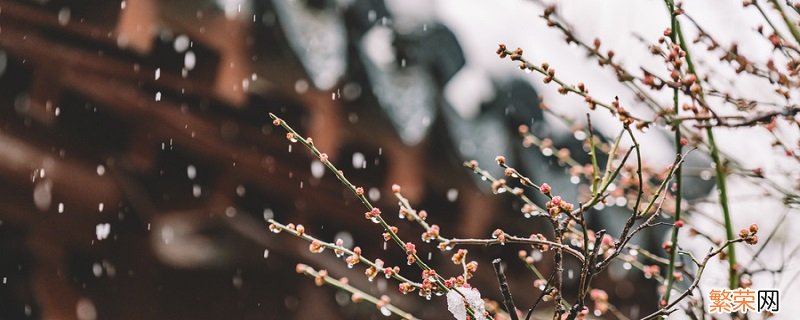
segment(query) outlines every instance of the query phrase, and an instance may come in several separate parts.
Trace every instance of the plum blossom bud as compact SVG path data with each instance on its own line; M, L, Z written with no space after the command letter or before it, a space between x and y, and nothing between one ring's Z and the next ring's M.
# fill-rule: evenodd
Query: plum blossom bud
M546 195L547 194L551 193L552 189L550 185L546 183L542 183L539 188L540 192Z
M409 242L407 242L404 247L405 248L405 252L410 255L416 254L417 250L416 252L415 246L413 243Z
M328 273L326 270L319 270L317 275L315 278L315 283L317 286L321 286L325 284L325 278L327 277Z
M315 239L315 240L312 241L309 246L309 251L313 253L321 253L324 249L321 242L320 241Z
M381 213L380 209L376 207L377 208L374 208L370 211L365 213L365 217L369 220L376 219Z
M398 287L400 292L403 294L407 294L412 292L416 289L412 284L405 282L404 283L400 283Z
M451 259L454 264L459 264L463 263L465 257L467 253L467 250L465 249L459 249L452 257Z
M378 273L377 269L373 266L369 266L365 271L365 275L366 275L369 281L373 281L375 277L376 277Z

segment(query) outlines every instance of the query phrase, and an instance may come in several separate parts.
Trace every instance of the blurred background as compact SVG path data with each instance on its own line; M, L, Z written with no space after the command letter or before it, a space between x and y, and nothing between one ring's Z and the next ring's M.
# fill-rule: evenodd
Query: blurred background
M273 127L267 114L272 111L315 142L386 213L398 209L390 185L399 183L414 207L429 211L429 222L439 224L446 236L487 238L498 225L509 233L549 232L546 224L520 216L518 203L506 195L493 195L488 185L460 164L475 158L497 177L503 172L491 164L500 153L537 181L547 181L567 199L578 197L580 177L556 157L559 150L568 150L581 165L589 161L583 149L585 110L582 100L563 96L494 54L498 42L523 47L534 61L549 61L567 79L586 82L597 96L633 101L611 73L600 68L538 18L545 5L536 1L499 2L343 0L222 0L214 1L0 0L0 319L366 319L382 317L372 305L352 303L348 294L329 287L319 287L293 270L299 261L342 278L372 294L389 294L395 304L423 318L450 319L444 300L397 295L396 283L381 278L369 283L359 268L351 269L328 252L312 256L302 239L268 233L266 219L304 224L308 233L331 242L340 237L348 247L360 245L368 256L403 266L406 258L397 248L385 248L379 230L364 222L362 206L301 145L289 145L282 131ZM653 42L668 24L668 15L659 1L623 1L596 3L567 1L561 13L590 39L598 37L616 49L624 64L658 66L636 35ZM658 300L657 283L620 263L596 280L624 315L634 318L654 312ZM517 248L472 248L471 254L482 266L473 282L487 298L500 299L490 261L497 256L506 258L511 288L522 309L537 297L532 275L516 260ZM754 167L764 167L790 185L797 180L797 164L774 158L768 145L734 146L759 140L766 133L731 131L718 138L732 155ZM735 206L737 231L768 210L775 222L762 216L763 227L797 226L796 209L765 198L741 197ZM686 5L725 37L751 32L754 17L733 2L730 7L702 4ZM691 209L715 214L706 198L714 196L708 157L697 151L687 162L685 198L697 204ZM776 242L787 244L761 256L788 273L767 287L786 290L782 302L798 296L789 260L797 237L780 230ZM656 127L641 138L647 162L658 169L672 162L671 133ZM623 195L592 220L590 226L617 234L629 212ZM434 245L418 245L421 256L443 273L459 271ZM535 135L552 139L550 148L524 148L516 127L527 124ZM664 229L641 235L635 243L658 253L667 233ZM604 114L592 119L599 136L614 136L620 124ZM769 45L746 37L738 41L751 44L756 57L769 58ZM417 241L422 230L399 222L401 237ZM763 91L744 77L729 86L750 93ZM699 218L709 234L723 235L717 220ZM542 99L561 114L578 120L574 124L542 111ZM710 266L721 276L709 285L724 286L724 264ZM550 270L549 254L541 258L541 269ZM667 106L670 96L656 95ZM751 189L740 189L742 194L759 194Z

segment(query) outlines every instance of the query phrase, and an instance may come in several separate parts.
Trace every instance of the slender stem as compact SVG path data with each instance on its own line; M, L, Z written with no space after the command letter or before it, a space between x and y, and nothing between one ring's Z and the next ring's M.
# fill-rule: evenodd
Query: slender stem
M324 270L317 271L307 265L299 264L297 266L297 271L310 277L317 279L319 279L325 283L348 292L362 300L366 301L373 304L380 309L385 309L403 319L414 320L419 319L409 313L393 305L373 296L350 285L344 281L338 280L327 275L327 272L323 272Z
M342 171L337 168L334 164L327 160L327 156L317 149L310 138L305 138L297 132L285 121L272 113L268 113L274 125L283 127L287 132L287 137L292 142L294 138L301 143L317 157L321 160L326 167L334 174L341 183L351 191L369 211L375 209L371 202L364 196L363 192L359 193L357 187L348 180ZM380 214L377 214L374 219L385 231L398 246L405 251L405 244L393 230ZM408 254L414 258L414 262L423 270L431 271L431 268L420 259L415 252L408 252ZM441 276L437 274L434 282L438 288L445 293L451 290L444 285L444 280ZM475 316L473 311L468 305L467 311L471 316ZM457 290L455 291L465 298L461 292Z
M599 175L599 168L597 159L596 155L595 142L591 120L589 115L587 112L587 120L589 136L590 144L590 153L593 171L592 174L592 197L596 197L598 185L601 179Z
M720 198L720 204L725 222L726 236L728 241L735 239L728 202L726 183L726 177L724 167L720 157L718 147L715 142L712 127L707 127L706 131L710 148L710 154L715 165L716 175L716 180L718 187L718 191ZM674 32L676 32L681 49L685 52L685 57L689 73L697 75L691 55L681 30L680 22L676 19ZM729 264L729 287L732 289L736 288L738 282L736 278L737 273L736 268L737 263L736 259L735 248L732 244L727 247L727 257ZM702 77L697 77L697 84L700 85ZM703 91L701 90L699 96L703 100ZM671 4L673 0L664 0Z
M800 32L792 21L788 17L780 4L777 0L768 0L780 14L785 24L789 30L797 44L800 44Z
M677 223L672 229L671 242L672 246L669 255L669 262L667 270L667 284L663 300L669 302L670 297L675 281L674 273L677 254L679 230ZM682 167L676 169L675 178L676 187L675 196L675 210L674 219L676 222L681 220L682 183ZM682 153L683 146L682 142L681 127L677 124L672 127L675 132L675 139L676 151L678 154ZM671 28L675 31L677 23L677 17L674 6L670 1L667 1L667 6L671 16ZM679 91L677 87L673 89L673 109L675 114L679 115ZM675 43L677 39L677 33L673 31L670 35L671 42Z
M693 283L677 298L660 309L641 319L646 320L653 319L660 316L665 316L670 314L676 310L672 308L682 300L688 296L697 288L707 265L707 264L711 258L717 255L735 243L745 241L741 237L736 239L727 241L721 246L710 251L703 260L702 262L698 263L698 270L695 276Z
M289 233L293 235L309 242L318 241L321 247L337 251L341 251L341 253L352 256L356 255L354 251L338 245L320 240L319 239L304 233L300 233L296 230L289 227L273 219L269 219L268 222L278 230ZM391 277L403 283L407 283L417 288L421 287L421 283L414 282L397 273L392 272ZM380 266L371 260L359 254L357 256L362 263L375 268L380 272L384 266Z
M708 130L708 136L712 149L711 155L715 164L716 174L716 181L718 185L718 189L720 198L720 204L722 208L726 232L726 236L727 240L731 240L735 239L731 217L728 205L727 191L726 184L726 179L724 169L718 153L716 144L710 127ZM736 269L737 262L735 253L735 249L733 245L728 246L727 258L729 263L729 287L732 289L736 288L738 282L736 278L737 274Z
M483 245L485 246L502 244L507 243L520 243L532 245L545 245L553 247L557 249L561 249L565 252L573 256L583 263L585 259L583 254L567 245L552 241L543 240L532 238L524 238L504 233L504 240L496 239L461 239L455 238L447 240L448 245Z
M497 258L492 261L493 266L496 273L502 295L504 300L503 302L508 312L509 316L512 320L518 320L516 308L509 288L508 283L502 268L501 259Z

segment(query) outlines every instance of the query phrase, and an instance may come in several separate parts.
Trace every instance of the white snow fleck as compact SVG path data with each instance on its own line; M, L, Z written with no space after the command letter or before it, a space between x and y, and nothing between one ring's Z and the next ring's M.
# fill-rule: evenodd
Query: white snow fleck
M368 192L368 196L371 201L379 201L380 197L380 193L379 189L372 187L374 188L370 188Z
M97 166L96 171L98 175L99 176L103 176L106 170L104 166L102 164Z
M58 23L63 26L67 25L70 21L71 13L70 9L68 7L64 7L59 10L57 20L58 18Z
M161 77L161 69L159 68L158 67L155 71L154 79L157 80Z
M102 223L104 224L100 224L96 225L96 235L98 240L102 240L107 238L109 236L111 229L111 225L108 223Z
M176 52L180 53L186 51L190 46L190 40L188 36L184 35L180 35L175 38L175 39L173 43L173 46Z
M273 218L274 217L274 213L272 209L269 208L265 208L263 211L263 216L265 221Z
M193 184L192 191L193 197L198 198L202 195L202 189L200 185L195 184L194 186Z
M187 174L188 178L193 180L194 179L196 178L197 172L196 167L193 165L188 165L187 168Z
M195 68L196 64L196 57L193 51L187 51L184 57L184 66L186 70L192 70Z
M355 152L352 156L352 163L353 167L357 169L362 168L366 165L366 160L364 154L363 154L359 152Z
M37 209L41 211L47 211L50 207L52 199L52 189L53 183L49 180L41 180L34 185L33 196L34 203Z
M446 196L448 201L453 202L455 202L458 198L459 192L458 190L454 188L450 188L447 192Z
M316 160L314 160L311 164L311 170L312 176L316 178L320 178L324 175L325 171L325 167L324 166L320 161Z
M97 318L97 312L95 307L92 301L86 298L82 298L77 302L76 309L76 315L79 320L93 320Z
M457 320L464 320L467 318L467 314L465 304L465 299L474 312L477 320L483 320L487 319L483 315L485 311L484 303L478 290L474 288L469 288L457 287L447 293L447 299L448 311L450 311ZM463 298L459 293L459 292L465 296Z

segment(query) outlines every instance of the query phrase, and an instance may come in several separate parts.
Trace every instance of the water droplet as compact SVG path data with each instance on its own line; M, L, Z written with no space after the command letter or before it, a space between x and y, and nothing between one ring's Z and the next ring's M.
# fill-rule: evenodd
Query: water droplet
M586 133L583 131L579 130L574 132L574 138L577 140L582 141L586 139L587 137Z
M388 317L389 316L391 315L391 311L386 307L385 306L380 309L381 314Z
M704 170L700 172L700 178L703 180L707 181L711 179L712 175L711 171L707 170Z
M623 269L628 270L629 270L633 267L632 266L630 263L626 262L624 263L623 264Z
M553 151L552 148L545 148L541 150L543 155L546 156L551 156L553 155Z
M580 183L580 177L576 176L571 176L570 181L572 184L576 184Z

